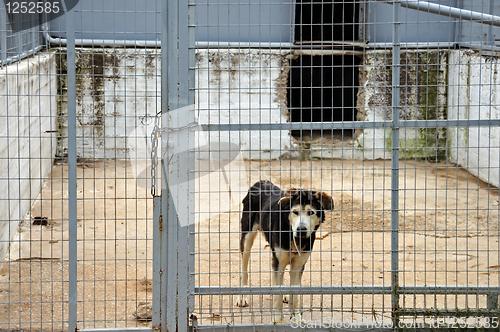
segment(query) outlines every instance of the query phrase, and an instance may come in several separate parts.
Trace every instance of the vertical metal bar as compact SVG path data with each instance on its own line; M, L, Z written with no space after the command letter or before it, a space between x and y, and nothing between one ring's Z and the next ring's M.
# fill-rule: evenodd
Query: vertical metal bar
M3 2L0 6L3 6L1 11L0 18L0 68L2 68L5 64L6 66L7 52L7 14L6 10L5 5Z
M178 274L177 265L178 254L177 247L177 238L178 222L175 204L168 185L168 181L171 174L171 168L168 160L162 158L162 212L164 217L164 224L167 234L166 272L169 276L167 283L166 302L168 305L166 309L166 331L177 331L178 324L177 305ZM178 44L178 0L168 0L166 12L161 15L166 15L163 20L163 30L162 37L166 35L167 40L166 44L162 39L161 48L162 94L162 121L169 118L163 115L171 110L175 110L179 108L178 101L178 67L179 61L177 52ZM162 147L168 144L169 135L162 131L162 143ZM169 123L162 123L162 128L168 128ZM167 144L163 144L163 140L167 140Z
M77 327L77 174L76 135L76 92L75 47L74 8L66 13L67 45L67 75L68 87L67 96L68 118L68 221L69 243L68 247L69 253L69 290L68 307L69 313L69 331L76 331Z
M160 314L161 310L160 306L161 300L161 294L163 294L162 283L163 272L161 268L162 239L163 227L161 205L161 196L154 196L153 199L153 287L153 299L152 322L153 327L157 328L160 324Z
M20 14L16 14L18 15L14 15L14 23L17 30L15 33L13 28L13 34L16 41L14 46L12 47L13 57L22 53L22 44L23 46L22 38L23 34L22 25L22 15Z
M189 280L188 265L189 259L188 228L180 226L178 218L188 218L189 215L184 201L178 215L175 203L179 203L187 198L189 193L182 197L173 197L172 190L169 185L172 179L183 185L177 186L183 188L187 185L190 165L180 164L186 161L180 159L172 160L170 155L164 154L162 160L162 212L166 234L163 239L166 244L166 257L162 257L162 261L167 263L163 272L168 273L165 303L161 303L161 318L162 330L175 331L187 331L188 325L188 308ZM177 145L189 139L189 130L173 134L169 132L170 125L179 127L181 120L180 115L185 116L187 112L180 112L179 109L189 105L189 87L190 81L189 76L188 19L188 0L174 0L162 2L162 40L161 44L162 64L162 115L169 112L169 116L162 116L162 126L162 139L162 147L170 146L170 140L178 139L173 144Z
M160 270L161 280L161 292L160 297L158 325L152 325L156 330L163 331L170 330L167 326L167 304L170 290L168 282L171 279L176 280L176 275L175 270L169 270L168 253L167 247L168 245L168 230L167 232L168 217L164 218L165 212L168 211L169 205L167 201L169 197L167 187L164 183L167 179L165 170L165 166L162 159L161 167L162 177L161 215L162 221L161 244ZM168 61L167 56L167 48L169 40L168 27L168 20L169 0L163 0L161 6L162 33L161 34L161 90L161 110L162 114L167 111L168 105L168 86L167 82L168 74L167 67ZM174 315L171 320L175 320L175 310ZM166 277L167 273L169 276L168 280ZM172 302L170 307L174 307ZM159 146L163 146L162 142ZM175 254L175 251L170 254Z
M177 52L178 64L177 68L178 72L178 82L171 82L177 86L179 90L177 94L179 99L178 107L184 107L194 103L194 98L191 102L189 98L192 94L189 89L194 81L190 81L190 67L194 68L194 63L189 64L191 60L190 47L194 47L194 40L190 40L189 25L189 8L188 4L189 0L178 0L178 12L177 16L178 20L178 48ZM189 232L189 227L182 227L175 217L177 229L178 275L178 280L177 284L178 290L177 309L178 319L178 331L187 331L188 327L189 287ZM186 199L188 206L183 205L176 215L179 219L184 218L183 225L189 225L190 212L194 210L188 204L193 201L189 197L195 188L189 188L189 170L194 169L190 163L195 160L188 157L186 161L180 160L178 163L178 173L175 178L187 180L181 185L188 191L176 196L177 201ZM190 141L193 140L194 133L189 130L182 130L180 135L187 140L188 145L192 152L193 147ZM178 114L188 119L192 113L192 110ZM180 118L178 124L185 123Z
M493 25L489 25L488 28L488 46L489 46L493 47L495 44L495 38L493 29ZM490 0L489 7L489 14L492 15L493 15L494 11L494 0Z
M393 9L393 37L392 60L392 138L391 175L391 290L391 294L393 326L398 326L399 294L399 264L398 260L399 240L399 220L398 218L399 206L398 202L399 198L399 124L400 88L400 23L401 1L395 1Z
M188 0L188 22L189 26L188 30L189 50L189 94L188 96L189 102L194 104L195 96L195 62L196 52L195 41L196 37L195 34L196 30L195 26L196 4L193 0ZM190 223L188 233L189 254L188 263L189 294L188 305L190 312L194 311L194 296L195 278L194 274L195 268L195 258L194 254L195 248L195 230L194 223ZM190 213L189 218L195 218L194 213L195 209L194 200L189 206L189 211ZM195 195L192 193L196 190L194 182L189 181L194 185L189 188L189 195ZM190 172L188 176L190 180L194 180L195 174ZM191 165L190 169L194 169L196 165Z

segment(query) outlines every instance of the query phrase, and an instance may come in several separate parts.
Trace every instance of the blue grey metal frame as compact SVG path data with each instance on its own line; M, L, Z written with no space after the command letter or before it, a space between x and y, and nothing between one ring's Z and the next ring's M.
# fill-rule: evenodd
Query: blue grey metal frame
M161 197L154 197L154 237L153 330L163 331L214 330L246 330L249 326L228 327L223 325L197 326L195 321L190 322L189 314L192 309L194 295L278 294L390 294L392 298L393 325L397 326L401 315L418 312L400 309L399 303L401 294L469 294L484 294L488 296L488 308L480 313L498 313L498 299L500 287L406 287L399 284L398 202L399 192L399 128L418 127L436 128L447 126L487 126L500 125L500 120L459 120L455 121L431 120L399 121L400 62L399 15L402 7L414 2L401 1L386 1L394 5L394 33L392 67L392 121L366 123L362 122L323 123L251 124L204 125L205 130L226 131L256 129L260 130L311 129L392 128L391 143L391 286L367 286L345 287L324 286L318 287L255 287L251 288L217 287L195 287L193 278L194 264L194 230L192 226L181 227L177 218L191 218L190 213L181 215L175 209L174 199L168 189L168 176L175 176L188 180L192 175L189 171L191 164L172 168L166 160L162 161L163 184ZM181 0L171 1L163 0L162 5L162 114L194 103L194 64L195 38L190 10L194 5L190 2ZM68 150L69 180L69 331L77 331L77 254L78 250L76 232L77 223L76 166L76 121L75 38L72 16L74 12L70 10L67 14L68 76L68 112L69 146ZM261 325L258 330L287 330L287 326ZM481 23L497 25L496 18L481 16ZM129 330L141 331L150 329L134 328ZM168 141L168 134L161 138ZM429 312L435 316L441 312ZM421 6L416 9L427 8Z

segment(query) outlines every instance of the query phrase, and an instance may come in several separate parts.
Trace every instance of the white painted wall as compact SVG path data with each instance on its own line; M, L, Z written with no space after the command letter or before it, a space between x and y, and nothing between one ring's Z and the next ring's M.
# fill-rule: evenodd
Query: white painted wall
M253 49L241 50L233 49L227 50L210 50L202 49L197 52L197 63L196 84L197 89L196 104L199 111L199 119L202 124L219 124L238 123L242 124L259 123L289 123L289 114L286 104L286 92L288 77L290 51ZM255 131L210 132L210 141L228 141L240 145L243 159L277 159L290 153L295 146L294 140L288 130L280 130L268 131Z
M141 126L141 120L146 116L154 116L160 109L160 93L161 89L160 72L160 50L101 49L90 48L79 49L76 55L77 89L77 102L76 106L77 122L77 157L95 159L124 159L128 158L126 138L137 126ZM57 153L61 156L67 155L67 110L66 106L67 94L64 90L63 105L60 127L62 139L60 140ZM145 117L145 122L152 121L152 118Z
M33 57L0 69L0 262L5 259L8 250L9 242L17 233L18 224L24 219L33 201L39 193L44 180L51 170L56 148L57 129L56 125L57 113L57 84L55 55L47 53L40 53Z
M77 156L81 158L106 158L129 159L131 154L126 139L138 126L142 126L141 119L146 115L153 116L160 110L161 70L159 52L154 50L136 50L82 49L77 56L77 70L79 77L77 91L77 114L79 118L77 125ZM195 101L198 118L201 124L254 123L288 123L288 111L286 107L286 90L290 52L254 50L211 50L203 49L197 51L196 92ZM216 132L209 133L211 142L228 141L240 145L243 159L276 159L289 152L293 145L293 140L288 130L276 131L250 131ZM98 83L93 79L96 69L95 53L103 54L103 81ZM67 151L67 139L62 139L59 154L64 155ZM62 122L63 135L67 132L66 124Z
M498 88L500 84L500 57L481 55L476 51L468 50L463 51L456 50L450 51L448 112L448 119L478 120L483 119L500 119L500 92ZM460 128L449 128L447 133L450 156L451 161L457 163L482 180L499 188L500 168L500 127L462 127Z

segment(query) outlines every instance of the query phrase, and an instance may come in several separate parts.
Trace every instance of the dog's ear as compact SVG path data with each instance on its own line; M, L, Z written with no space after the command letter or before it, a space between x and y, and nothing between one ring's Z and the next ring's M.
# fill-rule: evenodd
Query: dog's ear
M332 198L327 194L323 192L316 192L314 196L320 203L325 210L333 210L334 208L334 202Z
M279 207L280 205L280 210L289 210L290 208L290 201L293 199L289 196L284 196L286 197L282 197L278 202Z
M278 204L282 206L286 206L290 204L291 197L289 196L284 196L286 197L282 197L278 202Z

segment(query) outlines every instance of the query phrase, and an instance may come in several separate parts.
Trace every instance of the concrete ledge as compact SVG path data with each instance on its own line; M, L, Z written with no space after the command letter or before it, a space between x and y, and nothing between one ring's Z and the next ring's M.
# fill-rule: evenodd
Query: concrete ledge
M0 127L0 267L8 252L9 242L16 236L19 223L25 219L33 201L39 193L44 180L51 170L57 144L57 129L56 125L57 113L57 84L55 55L50 53L41 53L0 69Z

